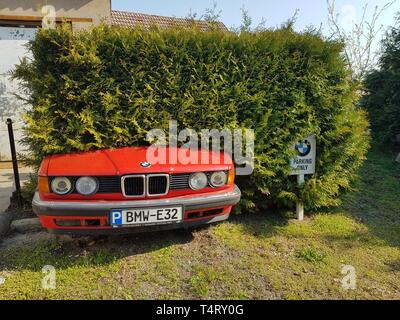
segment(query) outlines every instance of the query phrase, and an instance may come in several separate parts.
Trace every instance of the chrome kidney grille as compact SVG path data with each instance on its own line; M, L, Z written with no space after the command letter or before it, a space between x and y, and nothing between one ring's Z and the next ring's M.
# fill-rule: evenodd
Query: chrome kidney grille
M145 196L146 192L145 191L145 175L130 175L128 176L123 176L121 179L121 187L123 195L129 197L138 197Z
M169 190L169 174L149 174L147 175L133 175L123 176L121 179L121 188L124 196L129 197L137 197L150 196L148 197L157 196L161 196L167 194Z
M146 185L147 193L148 196L158 196L167 194L169 190L169 175L167 174L151 174L147 175Z

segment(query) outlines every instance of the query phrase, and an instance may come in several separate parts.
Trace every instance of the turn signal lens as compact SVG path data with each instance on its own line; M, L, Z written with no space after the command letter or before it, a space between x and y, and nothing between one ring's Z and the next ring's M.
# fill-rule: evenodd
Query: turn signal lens
M39 192L44 193L50 193L48 177L44 176L39 176L38 179L38 188Z
M233 167L230 171L229 169L228 183L227 181L228 185L234 185L235 173L235 171Z

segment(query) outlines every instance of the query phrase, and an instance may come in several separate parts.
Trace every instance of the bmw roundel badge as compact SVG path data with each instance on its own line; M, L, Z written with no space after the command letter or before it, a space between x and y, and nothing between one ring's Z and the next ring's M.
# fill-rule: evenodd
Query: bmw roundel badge
M149 168L151 165L151 163L147 162L141 162L140 165L141 166L145 168Z
M311 143L307 140L302 140L304 141L300 141L296 144L295 148L299 155L299 156L304 157L308 155L310 153L311 149Z

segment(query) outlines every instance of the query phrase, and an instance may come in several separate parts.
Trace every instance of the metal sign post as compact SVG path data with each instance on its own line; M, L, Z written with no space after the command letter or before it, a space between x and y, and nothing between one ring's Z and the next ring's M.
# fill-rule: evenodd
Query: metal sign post
M291 175L297 175L297 182L299 186L303 185L305 181L305 174L315 174L316 144L316 140L315 136L310 136L305 139L300 141L299 141L293 145L293 149L297 154L292 158L290 163L292 170ZM300 221L304 220L304 204L299 200L296 205L296 215L298 220Z
M19 173L17 161L17 157L16 153L15 142L13 132L12 121L9 117L6 122L8 129L9 138L11 155L12 157L13 170L14 174L14 180L16 189L16 193L18 204L21 208L22 202L21 189Z
M299 221L303 221L304 219L304 205L301 201L297 201L296 206L296 214L297 218ZM304 175L302 174L298 175L297 176L297 181L299 186L301 186L304 182Z

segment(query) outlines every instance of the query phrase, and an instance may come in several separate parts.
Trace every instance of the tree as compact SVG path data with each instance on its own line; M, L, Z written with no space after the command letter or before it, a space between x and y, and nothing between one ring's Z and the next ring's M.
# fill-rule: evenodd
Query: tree
M222 10L218 10L217 8L217 4L218 3L214 2L212 7L208 7L205 9L205 13L200 16L195 12L193 12L190 8L190 11L186 17L186 19L192 20L195 21L196 19L201 20L203 20L211 24L218 22L221 16Z
M386 36L382 42L382 53L378 62L378 68L368 74L365 81L365 89L366 93L362 101L362 105L366 108L369 113L371 126L375 136L380 142L389 143L394 139L396 135L400 134L400 14L399 12L395 26L391 28L386 32Z
M368 72L377 64L378 53L374 51L374 44L383 29L383 25L378 23L382 14L392 6L398 0L391 0L385 3L381 6L375 6L368 20L369 7L367 2L363 7L361 18L357 22L352 19L355 13L351 12L351 7L348 7L350 12L339 13L336 11L335 0L327 0L328 10L328 22L331 34L335 39L339 40L345 44L344 55L349 68L352 74L352 78L356 81L362 81ZM348 19L349 28L344 27L341 19Z

